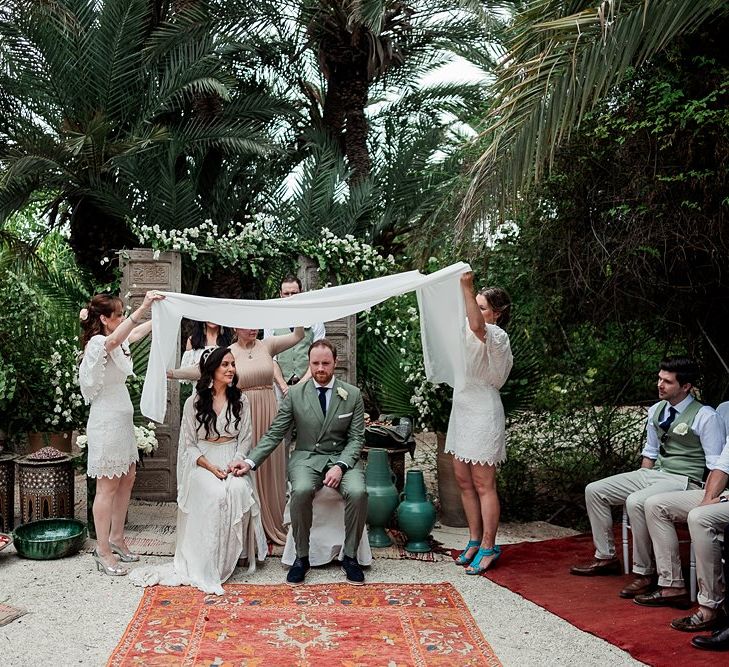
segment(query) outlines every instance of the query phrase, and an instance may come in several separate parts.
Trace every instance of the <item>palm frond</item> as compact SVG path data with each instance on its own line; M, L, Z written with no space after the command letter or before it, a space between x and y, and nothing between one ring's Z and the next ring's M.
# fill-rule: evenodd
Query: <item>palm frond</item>
M496 101L487 115L483 139L488 144L473 168L473 181L462 208L459 225L461 231L473 225L485 202L508 193L513 197L520 189L540 178L556 147L566 140L588 112L624 77L629 67L642 65L678 36L694 32L711 19L729 13L729 5L723 0L636 0L595 5L590 0L568 4L570 14L563 14L565 4L556 0L537 0L515 18L508 53L492 89Z

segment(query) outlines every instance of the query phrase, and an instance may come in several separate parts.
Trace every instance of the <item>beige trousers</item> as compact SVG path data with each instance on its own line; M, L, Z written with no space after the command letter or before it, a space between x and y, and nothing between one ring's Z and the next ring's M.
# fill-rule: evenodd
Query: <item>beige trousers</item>
M671 587L684 587L679 554L679 545L674 522L688 522L695 555L698 586L698 601L700 605L711 608L720 608L724 598L724 586L721 559L721 545L720 538L729 521L729 503L717 503L699 507L705 492L699 489L681 492L663 493L651 497L646 503L646 516L655 554L660 586Z
M593 540L596 548L595 557L599 559L613 558L615 554L611 506L625 504L631 525L633 549L633 572L642 575L654 574L655 570L652 560L651 539L646 523L645 502L650 496L660 493L685 490L690 482L687 477L663 472L648 468L641 468L635 471L619 474L593 482L587 485L585 492L587 510L591 525Z

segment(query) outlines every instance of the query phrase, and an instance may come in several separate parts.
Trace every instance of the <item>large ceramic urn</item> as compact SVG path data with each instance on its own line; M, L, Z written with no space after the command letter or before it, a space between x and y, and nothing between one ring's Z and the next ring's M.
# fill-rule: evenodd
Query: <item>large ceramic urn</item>
M369 449L365 474L365 479L368 496L368 508L367 519L369 526L368 538L371 547L386 547L391 545L392 541L385 531L398 504L399 495L394 483L395 477L390 468L386 449Z
M408 539L404 549L409 552L422 553L432 551L428 539L435 523L436 515L435 507L426 494L423 472L419 470L411 470L406 473L405 490L401 495L402 499L397 511L398 524L400 529L405 533Z

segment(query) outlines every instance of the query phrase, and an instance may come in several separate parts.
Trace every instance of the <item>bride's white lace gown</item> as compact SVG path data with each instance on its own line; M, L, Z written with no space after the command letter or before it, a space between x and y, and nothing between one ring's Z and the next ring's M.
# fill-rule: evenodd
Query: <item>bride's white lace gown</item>
M202 455L215 466L224 469L233 461L246 459L251 445L251 421L248 399L241 395L241 420L237 428L231 415L231 423L227 425L226 410L217 416L217 429L221 437L234 437L231 441L223 443L206 440L205 429L196 422L194 396L189 398L184 407L179 446L181 451L178 457L178 512L174 561L168 565L137 568L130 573L130 580L137 585L146 586L158 584L173 586L191 585L207 593L223 594L222 585L232 574L240 558L248 559L249 571L255 570L256 559L263 561L267 554L267 544L263 528L253 472L241 477L228 476L225 480L220 480L211 472L197 465L197 459Z
M445 449L463 462L493 465L503 462L506 458L505 437L505 418L499 390L506 381L513 365L513 359L508 334L498 326L487 324L485 342L481 341L469 328L466 332L466 382L463 388L454 392L451 415L449 421Z
M133 374L132 359L126 342L108 352L105 347L106 336L96 334L87 343L79 370L80 390L87 404L91 405L86 429L88 458L87 473L90 478L121 476L129 471L130 465L139 460L134 431L133 416L134 411L126 385L126 378Z

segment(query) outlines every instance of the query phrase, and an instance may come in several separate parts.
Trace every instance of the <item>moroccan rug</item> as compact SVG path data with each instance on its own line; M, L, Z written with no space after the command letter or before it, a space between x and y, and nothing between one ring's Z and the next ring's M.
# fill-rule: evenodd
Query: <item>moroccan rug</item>
M617 596L622 587L631 580L632 576L579 577L568 574L571 566L591 559L595 551L590 534L536 542L525 542L502 546L502 556L494 567L482 575L533 602L567 621L578 628L599 637L628 652L638 660L655 666L706 664L707 655L689 646L692 634L676 631L670 627L670 621L691 612L668 608L645 608ZM620 554L620 541L615 541Z
M28 613L26 609L15 607L5 603L0 603L0 627L6 625Z
M271 665L298 667L347 665L361 667L389 665L406 666L497 666L500 662L482 635L461 597L451 584L374 584L354 588L345 584L304 586L293 588L283 585L226 585L224 596L207 595L193 588L156 586L146 589L134 617L108 662L108 667L155 666Z

